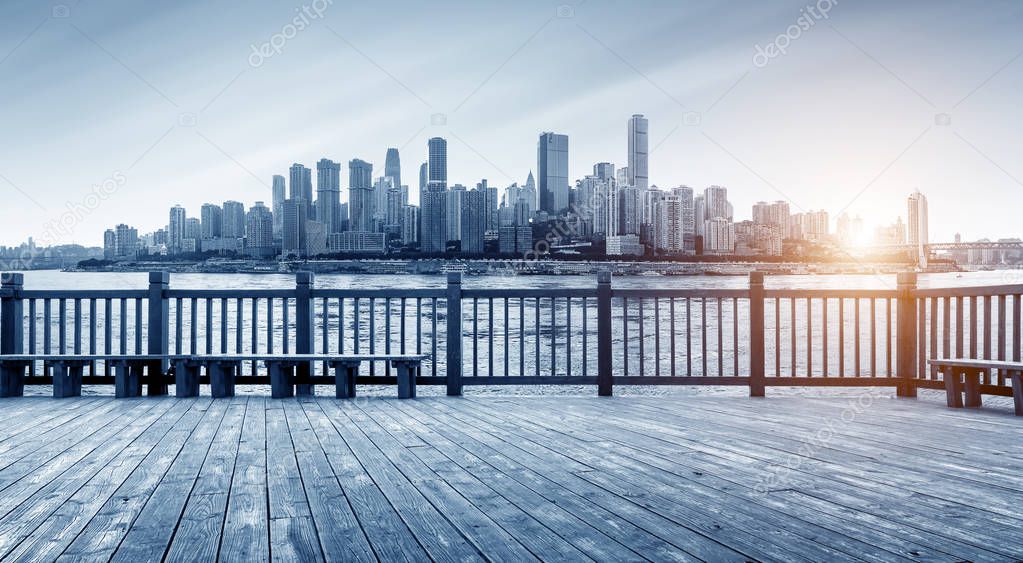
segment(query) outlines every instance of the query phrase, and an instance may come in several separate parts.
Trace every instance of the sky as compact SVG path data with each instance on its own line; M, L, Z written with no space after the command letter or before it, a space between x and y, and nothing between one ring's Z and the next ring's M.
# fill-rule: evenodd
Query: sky
M906 215L906 196L917 188L929 198L931 241L1023 236L1017 217L1023 201L1023 160L1018 159L1023 121L1023 3L1012 0L975 2L842 0L604 2L600 0L377 2L306 1L170 2L4 0L0 10L0 245L18 245L32 235L38 243L102 245L102 231L123 221L146 233L165 226L170 206L180 204L196 217L203 202L270 200L271 177L298 161L313 169L320 157L342 162L342 199L347 199L347 162L355 157L374 163L374 175L381 175L387 147L400 148L403 180L418 199L418 169L431 136L448 138L449 182L473 186L482 178L499 187L524 180L536 166L536 137L545 130L570 136L570 181L590 173L596 161L626 165L627 120L637 112L650 119L650 182L660 187L725 185L739 221L757 200L786 200L794 212L819 209L862 216L868 230Z

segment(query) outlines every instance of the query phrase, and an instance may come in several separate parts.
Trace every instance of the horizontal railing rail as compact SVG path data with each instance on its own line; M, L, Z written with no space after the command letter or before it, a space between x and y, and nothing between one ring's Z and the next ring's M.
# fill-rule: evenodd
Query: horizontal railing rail
M0 293L0 354L252 354L424 354L418 375L420 383L446 385L450 394L460 394L464 385L543 384L596 384L601 395L611 394L614 385L745 385L753 395L763 395L765 386L895 386L900 396L912 396L918 387L940 388L942 376L925 361L937 357L1020 361L1023 285L950 288L917 288L915 274L899 274L897 289L766 289L760 272L751 273L749 287L725 289L612 288L610 274L600 274L596 286L518 289L462 288L460 274L450 274L446 286L430 288L316 288L311 274L299 273L293 289L171 289L168 273L151 273L147 289L59 290L25 289L22 274L4 274ZM363 362L362 381L389 383L396 379L388 361ZM111 368L99 360L88 367L86 382L111 382ZM265 382L265 367L251 360L241 381ZM321 361L302 375L324 382L330 374ZM1009 387L1005 373L987 373L984 385ZM41 361L29 372L29 382L47 381Z

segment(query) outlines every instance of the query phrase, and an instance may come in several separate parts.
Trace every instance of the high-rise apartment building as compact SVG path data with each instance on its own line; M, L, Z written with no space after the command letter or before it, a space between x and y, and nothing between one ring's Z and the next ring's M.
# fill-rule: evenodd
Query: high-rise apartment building
M537 151L537 157L539 181L538 189L540 202L539 209L553 216L569 207L568 163L569 155L569 143L567 135L545 132L539 136Z
M314 215L313 200L313 196L311 176L311 170L299 163L294 163L289 170L290 177L289 180L289 199L300 200L305 201L307 208L306 215L310 217Z
M317 187L316 214L317 221L324 224L327 234L339 232L341 228L340 209L340 164L325 158L317 162Z
M428 187L435 187L446 188L448 179L447 172L447 143L445 139L438 137L428 139Z
M185 209L178 204L170 209L169 215L167 248L169 254L180 254L183 250L185 235L186 213Z
M372 164L358 159L354 159L349 162L350 171L349 194L349 225L351 231L374 232L375 195L373 191L372 178Z
M222 230L223 212L221 207L217 205L208 203L202 205L200 214L201 226L201 237L204 241L222 237Z
M223 203L223 213L222 238L243 238L245 235L245 210L244 206L241 202L228 200Z
M441 185L431 185L421 196L420 227L420 248L423 253L440 253L446 250L448 238L448 193Z
M285 178L281 175L274 175L272 179L272 197L273 231L275 239L279 239L281 234L283 211L283 203L287 198L286 193Z

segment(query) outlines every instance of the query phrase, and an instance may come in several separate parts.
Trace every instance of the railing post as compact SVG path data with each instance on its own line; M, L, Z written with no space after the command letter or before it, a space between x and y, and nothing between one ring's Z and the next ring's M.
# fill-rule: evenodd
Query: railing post
M914 293L916 288L917 277L915 272L902 272L897 274L897 364L896 375L898 379L897 392L897 397L917 397L917 389L913 380L917 372L917 305Z
M23 288L23 273L3 273L0 288L3 292L3 296L0 300L0 354L18 354L23 353L23 326L24 321L23 302L21 295ZM23 396L25 365L1 365L0 370L0 397Z
M169 272L149 272L148 300L147 352L151 355L167 354L169 350L169 305L164 293L169 287Z
M461 287L462 279L461 272L449 272L447 283L447 314L446 318L447 352L446 362L447 376L447 396L462 396L462 355L463 337L461 295L462 291Z
M598 355L597 364L598 396L613 396L612 349L612 288L611 283L612 275L610 271L602 271L597 274L597 321Z
M749 303L750 361L749 384L751 397L765 397L765 333L764 310L764 276L763 272L754 271L749 273Z
M153 355L165 355L169 353L169 302L165 294L169 286L170 272L149 272L148 303L147 352ZM159 380L169 369L169 359L165 357L162 361L149 364L148 383L147 387L149 395L163 395L167 393L167 384Z
M24 276L20 273L3 273L0 287L4 291L4 295L0 301L0 318L3 322L0 326L0 354L19 354L23 353L24 314L21 293L24 287Z
M311 354L314 348L313 301L311 293L314 283L314 274L310 272L296 272L296 354ZM308 381L313 372L312 362L298 364L296 371L296 379L300 381ZM296 394L300 396L311 396L315 394L314 385L310 383L296 384Z

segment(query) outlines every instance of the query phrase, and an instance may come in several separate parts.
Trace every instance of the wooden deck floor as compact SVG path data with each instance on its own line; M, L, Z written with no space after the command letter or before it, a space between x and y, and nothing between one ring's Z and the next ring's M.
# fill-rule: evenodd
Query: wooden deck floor
M879 399L854 408L848 399L696 397L580 397L365 399L359 400L238 398L226 400L157 398L128 399L92 398L58 400L28 397L0 400L0 556L5 560L384 560L783 560L1017 560L1023 557L1023 421L1002 410L950 410L932 401Z

